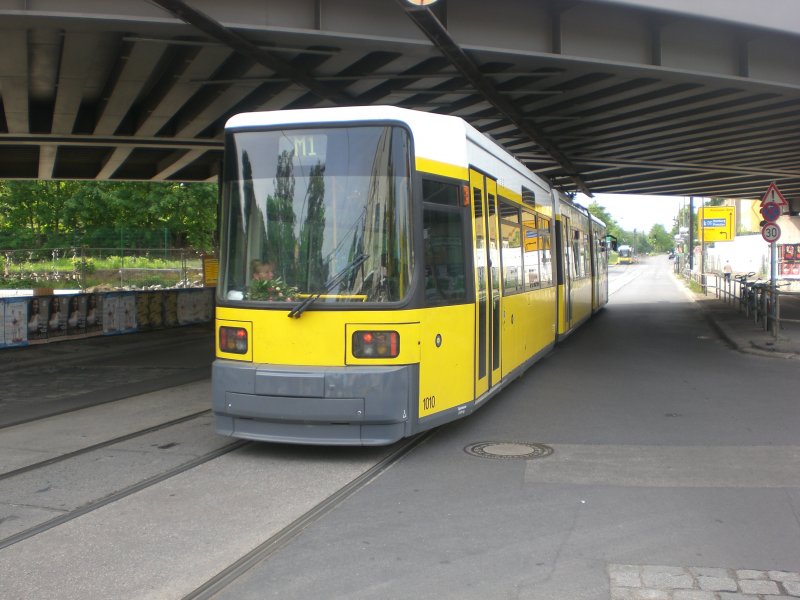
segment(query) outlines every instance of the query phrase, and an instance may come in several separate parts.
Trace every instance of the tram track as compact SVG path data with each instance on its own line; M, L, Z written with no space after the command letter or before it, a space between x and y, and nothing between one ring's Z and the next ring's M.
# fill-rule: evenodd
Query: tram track
M610 271L610 275L614 275L609 279L609 298L635 281L642 273L641 269L638 268L638 265L630 265L625 267L625 271L614 272Z
M177 425L211 413L210 408L202 411L197 412L174 419L149 427L103 441L74 451L69 452L34 463L9 471L0 474L0 481L52 465L62 461L74 458L85 454L139 437Z
M167 480L252 443L245 440L238 440L232 443L208 452L193 459L119 490L100 499L85 504L75 509L14 534L0 540L0 550L1 550L54 528L82 516Z
M188 594L182 600L210 600L244 575L263 562L294 539L305 529L324 516L403 458L433 435L436 430L430 430L402 442L399 447L362 474L316 505L272 536Z

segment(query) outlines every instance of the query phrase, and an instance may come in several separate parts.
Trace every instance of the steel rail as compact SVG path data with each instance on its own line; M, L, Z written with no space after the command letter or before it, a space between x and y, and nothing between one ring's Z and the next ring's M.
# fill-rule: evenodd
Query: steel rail
M81 516L85 515L173 477L251 443L245 440L239 440L233 443L203 455L158 475L149 478L118 491L95 502L89 503L81 507L0 540L0 551L17 543L47 531Z
M209 600L242 576L288 544L304 530L384 472L424 442L434 433L432 429L404 442L388 456L321 502L251 551L185 596L182 600Z
M0 481L66 460L103 448L119 443L123 442L188 421L211 412L210 408L202 411L194 413L143 429L88 446L74 451L63 454L18 468L8 472L0 473Z

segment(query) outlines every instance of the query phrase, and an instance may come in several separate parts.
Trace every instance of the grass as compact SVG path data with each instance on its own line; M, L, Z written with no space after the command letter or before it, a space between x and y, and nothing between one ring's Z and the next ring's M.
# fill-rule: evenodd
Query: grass
M690 290L695 293L700 294L704 293L703 292L703 287L695 281L691 279L689 279L688 281L687 279L687 284Z

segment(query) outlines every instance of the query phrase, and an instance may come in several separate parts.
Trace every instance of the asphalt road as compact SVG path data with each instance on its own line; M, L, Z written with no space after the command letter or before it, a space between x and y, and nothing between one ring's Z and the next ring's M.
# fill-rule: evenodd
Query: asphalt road
M735 352L720 340L672 274L666 257L611 270L610 305L476 414L438 429L407 455L302 528L214 597L229 599L519 598L539 600L750 599L771 588L789 598L800 578L800 433L796 363ZM208 381L200 381L53 417L49 423L37 422L0 430L5 472L50 455L101 441L105 430L119 436L151 425L154 403L170 410L160 421L186 416L184 422L43 468L0 480L0 533L3 537L149 480L153 484L0 550L0 598L181 598L319 504L395 450L290 447L266 444L249 444L202 462L230 441L214 435L198 412L207 407ZM529 460L480 458L464 450L480 442L545 444L554 450L551 456ZM187 470L158 482L153 478L183 464Z

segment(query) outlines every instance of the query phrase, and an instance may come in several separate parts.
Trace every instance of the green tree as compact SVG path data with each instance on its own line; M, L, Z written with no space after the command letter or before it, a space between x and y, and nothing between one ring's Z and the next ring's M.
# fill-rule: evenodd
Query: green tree
M605 223L608 234L612 235L620 241L621 244L625 233L608 212L606 208L594 201L587 207L590 213Z
M673 237L668 233L663 225L659 224L654 224L648 235L648 239L652 249L656 252L665 252L672 249L674 245Z
M0 185L0 247L15 248L33 248L64 245L161 247L164 243L164 230L169 232L167 243L172 247L191 248L206 252L212 250L216 225L217 185L148 182L53 181L2 181Z

